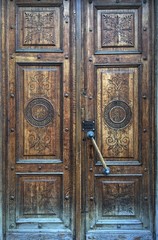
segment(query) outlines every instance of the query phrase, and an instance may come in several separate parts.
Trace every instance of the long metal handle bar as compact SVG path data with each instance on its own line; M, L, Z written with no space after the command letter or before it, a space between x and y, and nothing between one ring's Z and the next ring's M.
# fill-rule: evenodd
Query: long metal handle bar
M88 131L87 133L87 137L92 140L92 143L96 151L103 166L104 167L103 172L104 174L108 175L110 173L110 169L106 164L102 155L99 148L98 147L96 142L94 138L94 132L92 131Z

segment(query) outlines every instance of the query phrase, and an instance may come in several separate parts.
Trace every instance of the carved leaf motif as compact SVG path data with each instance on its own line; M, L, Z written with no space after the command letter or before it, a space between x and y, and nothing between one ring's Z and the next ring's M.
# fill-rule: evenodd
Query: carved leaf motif
M126 130L109 130L108 135L107 139L106 137L106 142L108 146L108 151L112 152L115 155L113 156L117 156L122 153L128 151L129 147L130 140L127 134Z
M109 84L106 87L108 95L108 96L110 99L110 100L114 98L118 98L120 96L124 96L124 98L128 99L128 94L129 88L128 83L129 75L127 74L116 74L110 79L108 79Z
M30 131L30 133L28 137L29 144L29 148L32 149L38 153L40 153L47 149L51 150L51 134L49 130L44 129L40 129L40 131L36 130L37 131Z
M54 23L54 11L50 12L25 12L24 15L24 26L25 24L24 30L25 28L24 37L24 43L26 44L30 44L34 43L39 44L43 44L43 42L46 42L48 44L55 45Z
M38 73L31 77L29 83L28 83L30 91L30 94L34 96L35 94L38 95L44 95L48 97L49 97L50 93L51 86L49 80L49 78L43 74L39 72L40 73Z
M108 46L119 46L120 44L123 45L128 45L133 46L134 44L134 38L133 34L134 30L133 24L134 18L133 14L102 14L102 33L103 31L102 45L103 47Z
M104 183L103 188L103 199L104 197L103 204L103 215L114 215L112 216L121 215L134 215L134 187L133 183L113 183L109 185L111 186L106 187Z

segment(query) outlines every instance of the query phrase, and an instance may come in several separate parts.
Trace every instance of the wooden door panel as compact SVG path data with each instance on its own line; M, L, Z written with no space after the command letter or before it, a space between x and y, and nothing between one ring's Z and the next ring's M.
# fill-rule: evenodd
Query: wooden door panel
M124 66L118 66L112 67L114 66L107 67L103 66L97 68L97 82L96 103L97 109L96 113L97 119L96 127L97 125L98 144L101 150L104 157L108 160L112 159L117 161L141 161L139 154L138 147L140 151L140 143L139 139L141 138L141 126L139 126L140 121L138 121L138 114L141 108L141 102L138 97L141 93L141 89L139 89L138 82L140 83L142 79L139 79L141 67L139 66L132 68L132 64L128 67Z
M95 11L95 19L94 17L96 29L97 32L95 38L95 46L96 54L98 54L104 52L109 52L109 54L113 51L124 51L137 52L141 50L141 42L139 41L141 38L140 34L141 18L141 5L139 4L140 5L133 6L132 5L130 9L123 8L125 9L117 9L113 8L107 9L102 6L102 10L101 8L96 6Z
M62 1L51 1L45 2L44 6L35 4L31 8L29 2L18 1L16 6L17 18L17 24L16 33L17 37L16 46L16 52L24 51L26 52L30 51L37 52L42 50L48 52L54 52L58 51L59 52L63 51L63 41L62 43L63 35L63 23L61 19L62 9ZM50 5L49 8L46 3Z
M47 223L48 225L53 228L53 223L60 225L63 221L63 203L62 205L63 199L62 195L63 189L63 174L54 174L50 173L46 175L47 174L24 174L18 173L16 177L17 186L17 208L16 215L17 223L19 224L19 228L25 227L26 221L29 223L29 221L33 222L34 228L37 229L37 219L41 218L39 224L38 222L38 227L41 228L47 227ZM42 220L46 220L47 217L47 222L42 223Z
M72 193L72 185L73 171L71 167L72 161L70 154L72 150L70 126L72 125L72 116L70 110L70 87L71 83L70 68L70 29L69 18L71 10L69 2L60 0L30 1L16 0L18 1L6 1L6 7L8 15L7 30L8 58L8 100L7 104L8 110L8 161L7 180L8 184L7 191L8 194L6 227L7 227L6 239L10 240L13 239L65 239L69 240L73 238L72 230L74 225L72 207L73 200Z
M17 161L25 161L26 159L37 162L38 161L44 161L45 163L49 161L58 162L62 161L63 151L62 147L63 143L62 134L62 121L63 115L62 111L63 107L63 86L62 65L45 64L26 66L22 64L18 63L17 68L17 89L21 89L17 94L17 126L18 132L17 136ZM19 142L23 143L20 146L18 143Z
M153 239L152 230L151 195L152 176L150 176L149 168L151 163L150 146L151 137L149 128L150 124L150 82L150 31L149 2L140 0L132 1L128 0L112 1L93 0L95 1L85 1L86 9L87 22L85 34L86 38L85 49L86 68L85 73L86 79L84 84L88 98L85 100L86 108L86 120L95 120L95 139L100 149L105 160L111 169L111 173L107 176L103 174L103 167L96 153L92 151L91 141L87 139L87 171L88 175L87 179L87 214L86 239L123 239L127 240L142 239Z

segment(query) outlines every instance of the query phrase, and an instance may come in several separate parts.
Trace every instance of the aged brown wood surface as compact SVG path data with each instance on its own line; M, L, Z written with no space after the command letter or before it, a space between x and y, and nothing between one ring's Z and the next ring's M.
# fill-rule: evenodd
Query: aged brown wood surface
M111 171L110 176L105 176L102 172L102 167L97 155L92 150L91 141L87 140L87 158L85 162L87 167L87 176L85 176L87 183L87 191L85 197L87 199L86 214L86 239L107 239L105 240L124 239L128 240L135 239L153 239L153 209L151 196L153 195L151 169L153 169L151 154L151 132L150 128L152 124L150 116L151 112L151 41L151 21L150 10L152 1L130 0L111 1L105 0L96 0L92 1L85 1L85 40L84 50L86 62L85 72L86 106L86 119L95 120L96 126L95 134L97 143L102 153L105 160L110 167Z
M70 89L73 69L70 64L71 57L70 38L70 17L72 10L69 1L55 0L38 1L18 0L16 1L3 1L6 12L6 47L7 51L6 62L8 79L7 90L7 101L6 101L8 124L8 135L6 140L8 144L7 151L7 163L6 178L7 182L6 213L6 239L20 239L73 239L74 218L72 182L73 184L72 151L72 133L71 129L72 121L72 110L70 113Z
M107 240L154 240L154 151L152 128L153 124L152 83L152 30L151 13L153 9L153 1L137 0L41 0L2 0L3 12L2 16L3 36L3 72L4 86L3 95L5 120L4 125L4 177L5 183L4 212L4 239L11 240L24 240L28 239L41 240L82 240L86 239ZM91 142L81 127L82 120L95 120L95 139L105 160L110 167L111 173L107 176L103 174L101 164Z

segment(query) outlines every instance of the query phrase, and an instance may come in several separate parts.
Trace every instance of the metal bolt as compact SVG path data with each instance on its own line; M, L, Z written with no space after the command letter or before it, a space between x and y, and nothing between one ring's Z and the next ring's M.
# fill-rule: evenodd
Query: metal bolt
M147 31L147 27L144 27L143 30L146 31Z
M11 168L12 171L15 169L13 165Z
M70 97L69 96L69 93L65 93L64 96L66 98Z
M145 195L144 200L147 201L148 199L147 195L146 197Z
M91 63L93 61L92 57L90 57L89 60Z
M69 195L65 196L65 200L69 200L69 196L67 196Z
M16 199L15 198L15 196L13 195L9 198L12 200Z
M147 60L147 56L145 56L144 55L143 60Z
M95 199L92 197L90 197L90 201L93 201Z
M147 131L146 127L145 129L144 127L143 132L146 133Z
M92 100L93 98L93 96L89 96L89 99Z
M12 228L16 227L15 226L13 223L9 226Z
M11 132L15 132L15 129L13 128L10 129Z
M11 98L14 98L15 96L14 92L13 94L12 92L10 95Z
M41 59L41 55L38 54L37 57L37 59Z
M42 228L42 224L38 224L38 228L42 229L40 228Z
M67 128L65 128L65 132L68 132L70 130Z
M144 98L142 99L147 99L147 96L145 95L141 96Z
M42 168L42 166L39 166L38 169L41 170Z

